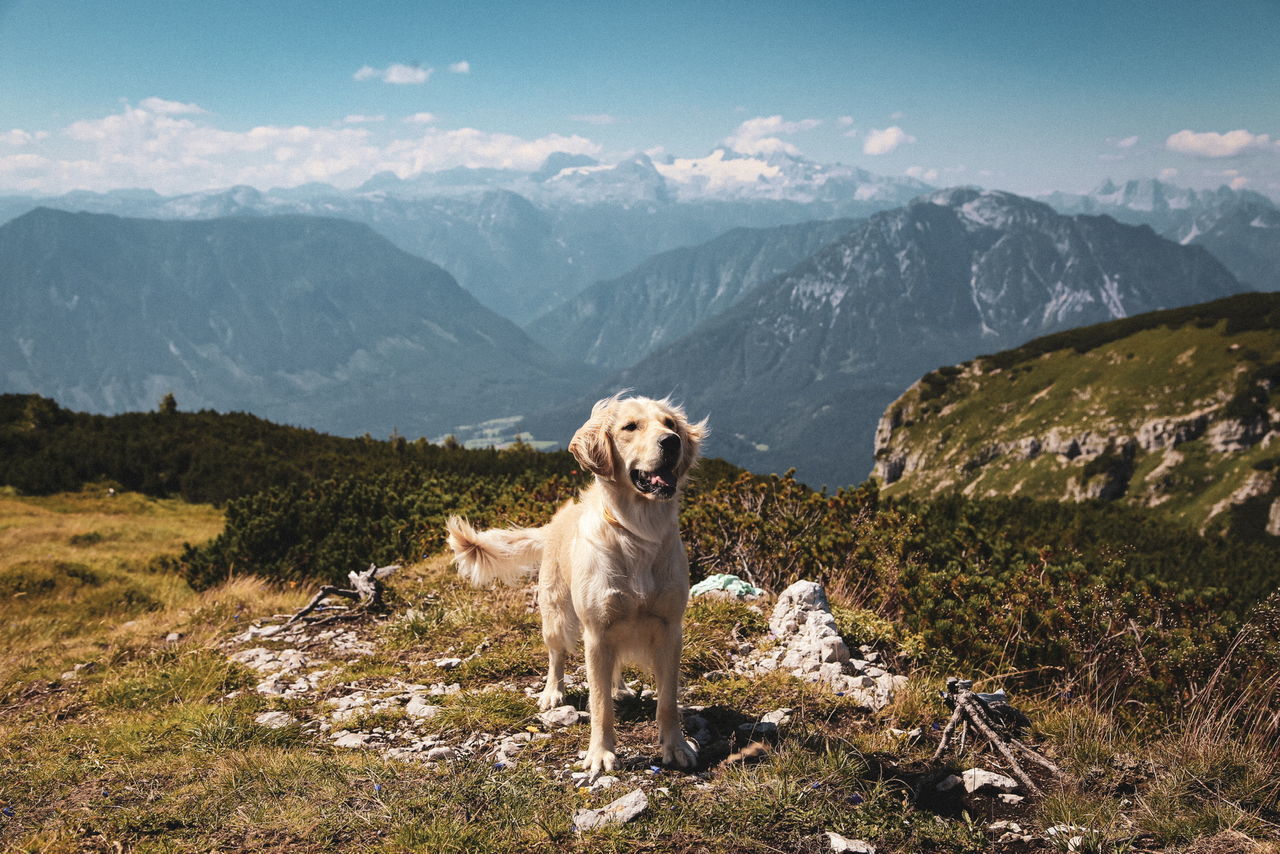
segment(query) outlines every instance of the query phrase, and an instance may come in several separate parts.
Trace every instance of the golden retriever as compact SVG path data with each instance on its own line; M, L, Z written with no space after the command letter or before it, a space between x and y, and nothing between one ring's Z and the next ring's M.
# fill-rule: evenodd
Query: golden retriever
M562 505L549 524L538 528L477 530L456 516L447 521L448 538L460 575L476 586L488 586L499 580L514 585L539 564L538 600L549 658L548 674L539 704L544 711L563 704L565 657L583 640L588 681L591 731L585 766L592 779L617 767L613 698L628 693L620 671L625 663L651 668L655 676L657 721L664 764L692 768L697 754L684 737L677 707L677 695L683 619L689 591L688 560L678 529L678 499L707 431L706 422L690 423L682 409L667 400L614 396L595 403L589 420L574 434L568 450L596 478L577 498Z

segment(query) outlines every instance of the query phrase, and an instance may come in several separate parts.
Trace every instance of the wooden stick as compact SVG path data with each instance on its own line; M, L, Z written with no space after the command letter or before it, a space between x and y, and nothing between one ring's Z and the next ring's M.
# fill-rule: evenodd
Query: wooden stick
M957 705L965 707L969 713L968 717L979 731L983 733L1004 757L1009 764L1012 772L1030 793L1037 795L1042 794L1038 787L1021 766L1009 745L991 726L986 720L983 710L976 708L980 703L969 692L965 692L957 697Z

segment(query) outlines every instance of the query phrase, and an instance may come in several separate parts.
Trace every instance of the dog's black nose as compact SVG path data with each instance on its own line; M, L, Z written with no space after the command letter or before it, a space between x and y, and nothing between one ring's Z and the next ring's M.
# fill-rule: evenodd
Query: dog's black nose
M659 446L664 456L670 458L679 452L681 445L680 437L672 432L659 439Z

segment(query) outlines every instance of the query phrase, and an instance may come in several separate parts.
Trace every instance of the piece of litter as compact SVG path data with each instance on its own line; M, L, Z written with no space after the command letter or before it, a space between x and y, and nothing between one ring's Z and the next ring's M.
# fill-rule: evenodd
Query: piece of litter
M690 589L690 596L697 596L716 591L726 591L740 598L759 596L763 595L765 591L732 574L714 574L693 585Z

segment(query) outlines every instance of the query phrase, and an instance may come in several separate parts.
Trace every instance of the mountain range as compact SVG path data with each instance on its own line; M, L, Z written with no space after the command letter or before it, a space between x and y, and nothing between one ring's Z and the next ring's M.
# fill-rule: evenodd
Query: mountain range
M1105 185L1090 195L1053 197L1070 215L1027 197L966 187L920 194L925 185L782 155L748 157L718 150L703 158L634 158L609 166L579 155L554 154L536 171L461 169L404 179L386 173L349 192L318 184L264 192L245 187L168 198L149 191L67 194L50 206L109 211L115 215L31 209L35 199L0 198L0 215L20 214L0 229L0 372L9 391L39 391L73 407L106 412L149 407L170 389L184 406L250 410L268 417L348 434L391 430L484 443L521 434L540 443L563 444L594 399L627 386L660 396L672 393L716 424L713 452L761 471L796 467L809 482L839 484L860 481L871 468L873 428L884 407L923 372L1062 329L1212 299L1270 283L1280 215L1264 196L1228 189L1199 193L1152 181Z
M184 408L244 409L273 419L344 434L404 432L430 435L460 422L542 407L580 388L591 374L535 345L517 326L480 305L442 268L400 250L366 226L344 220L294 216L178 221L143 220L39 208L0 227L0 376L7 391L45 393L70 406L102 413L151 408L170 390Z
M53 198L0 197L0 223L39 206L140 218L185 219L292 214L337 217L367 224L402 249L440 265L485 306L521 324L596 282L620 276L656 253L707 241L737 227L764 227L822 219L863 216L904 203L929 187L910 177L890 178L837 164L820 164L781 153L760 159L718 149L705 157L653 161L644 154L608 167L581 156L555 153L535 172L459 168L402 179L389 172L377 175L360 187L344 191L321 183L263 192L248 186L168 197L138 189L104 193L76 192Z
M926 195L899 209L874 215L790 271L760 284L728 309L598 386L600 394L623 386L660 395L674 392L695 415L713 414L715 452L757 471L793 468L808 482L836 485L860 481L871 470L873 429L888 402L926 370L1024 341L1047 332L1238 293L1245 288L1203 248L1169 242L1145 226L1128 226L1105 216L1063 216L1045 204L1006 193L963 188ZM521 426L536 436L566 435L586 405L586 397L567 409L528 418Z

